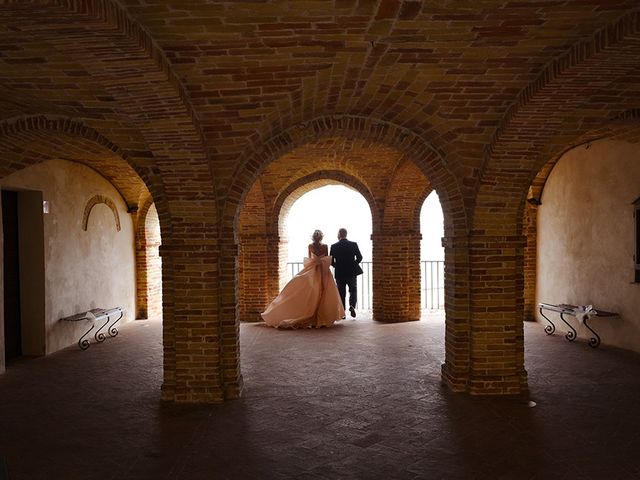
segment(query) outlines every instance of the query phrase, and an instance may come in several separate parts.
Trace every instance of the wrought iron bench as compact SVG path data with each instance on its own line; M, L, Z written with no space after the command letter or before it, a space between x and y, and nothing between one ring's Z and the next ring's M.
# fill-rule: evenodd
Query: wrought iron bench
M612 317L619 316L617 313L594 309L591 305L587 306L581 306L566 304L553 304L539 303L539 313L550 323L543 329L548 336L555 332L556 328L554 324L543 312L543 309L560 313L560 318L567 326L570 329L565 336L566 340L573 341L577 338L577 330L569 324L564 316L568 315L576 317L594 336L589 339L589 346L596 348L600 345L601 341L599 336L588 323L591 317Z
M119 315L115 321L106 330L110 337L114 337L118 335L118 331L115 324L123 318L123 307L116 307L111 309L95 308L72 316L61 318L61 321L75 322L82 321L88 321L91 326L78 340L78 345L83 351L90 347L90 340L85 338L96 326L96 322L104 322L97 330L94 335L96 342L100 343L105 341L106 335L102 331L111 321L112 317Z

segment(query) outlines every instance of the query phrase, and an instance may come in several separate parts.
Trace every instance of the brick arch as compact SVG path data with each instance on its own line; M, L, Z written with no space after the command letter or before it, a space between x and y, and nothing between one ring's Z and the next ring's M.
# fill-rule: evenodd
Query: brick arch
M306 193L326 185L344 185L349 187L362 195L369 205L372 217L372 227L374 232L378 230L380 223L380 208L368 187L357 178L344 172L335 170L321 170L305 176L294 181L283 191L279 195L274 203L270 218L275 221L273 224L278 226L278 234L282 236L283 218L289 213L290 209L297 200Z
M0 122L0 152L4 161L0 165L0 176L4 176L44 160L58 157L84 164L94 170L112 184L121 195L130 212L138 212L138 218L146 216L148 209L154 201L143 176L148 179L155 193L161 192L161 185L154 176L150 177L147 169L138 167L137 160L141 155L152 159L151 153L130 152L120 147L96 130L77 120L57 115L37 115L13 118ZM98 195L90 199L86 205L83 216L83 229L86 230L89 217L93 207L99 203L104 203L112 210L118 232L120 228L120 219L116 208L111 199ZM140 232L139 225L136 234L136 272L138 295L142 282L146 288L146 264L142 264L138 261L140 236L144 237L144 231ZM165 223L164 228L170 228Z
M327 185L342 185L350 188L362 195L369 206L372 218L372 231L376 232L380 223L380 208L367 186L359 179L342 171L330 170L321 170L305 176L294 181L279 195L274 204L271 217L278 229L279 270L278 274L279 280L278 291L284 286L285 274L285 259L288 252L281 240L287 236L284 230L285 223L284 221L294 203L306 193ZM326 237L328 232L324 232Z
M389 321L419 320L421 316L421 305L420 280L421 276L420 249L422 236L420 230L420 212L427 192L432 191L431 183L419 168L407 158L403 158L397 166L389 183L385 200L383 221L380 231L373 235L374 247L373 281L374 303L374 318Z
M528 187L540 168L548 158L543 152L554 142L562 142L550 148L566 147L566 136L576 137L585 133L594 122L599 123L623 112L617 111L625 99L609 99L610 104L600 98L596 106L597 114L590 119L588 112L580 112L581 107L589 107L589 99L603 91L603 82L609 82L606 88L612 88L616 81L637 70L637 59L640 52L640 11L635 10L597 32L589 38L575 44L563 55L552 62L519 96L500 123L485 154L484 164L477 185L472 227L479 232L493 232L506 235L518 235L519 220L512 221L497 225L491 221L492 213L499 209L504 218L520 219Z
M34 164L53 158L59 157L85 164L99 173L114 185L123 196L131 212L136 211L140 197L153 195L158 210L162 212L160 220L163 231L171 231L171 216L162 180L154 166L139 166L140 159L154 158L152 154L139 151L130 152L122 148L94 129L77 120L60 116L37 115L8 119L0 123L0 178ZM165 289L172 284L169 276L169 281L165 283ZM171 341L171 335L164 334L165 338Z
M529 187L527 198L530 199L540 200L544 186L551 172L559 160L569 151L580 146L589 144L595 141L605 139L615 139L628 141L632 143L640 143L640 109L629 109L608 120L604 120L600 126L584 132L573 138L565 145L553 149L545 156L547 159L537 171Z
M624 111L602 125L580 135L572 140L563 148L556 149L536 174L528 190L527 201L524 207L523 220L523 233L526 238L526 246L524 252L524 319L530 321L535 320L536 304L537 246L537 208L540 204L545 185L554 168L562 157L569 151L582 146L588 148L590 143L598 140L607 139L625 140L634 143L640 143L640 109L631 109Z
M261 321L260 314L271 300L277 295L286 277L285 265L287 252L282 220L296 200L306 193L322 186L333 184L346 185L361 194L370 206L372 213L372 223L379 224L379 209L373 196L366 185L357 178L342 171L334 170L318 170L311 173L305 172L302 177L296 178L271 201L267 204L262 191L260 179L258 179L247 196L241 212L237 234L239 242L238 274L239 292L239 320L244 321Z
M129 159L152 192L162 225L163 285L163 328L164 378L162 391L163 399L186 402L216 402L237 394L241 380L222 365L225 351L222 317L234 317L235 303L218 293L226 288L222 279L225 272L232 280L235 272L234 265L219 259L229 257L219 237L215 182L220 176L214 175L197 117L165 54L119 2L110 0L72 0L56 2L14 2L6 0L1 5L3 18L16 28L12 39L19 47L18 52L10 45L2 51L0 83L6 91L16 91L21 112L32 114L44 111L79 119L131 153ZM28 84L23 79L35 65L14 59L23 56L36 59L38 75L31 75ZM34 101L23 103L20 95L33 97ZM193 308L193 304L208 305L207 309ZM64 47L70 40L74 43L72 50ZM119 62L103 61L109 55ZM189 327L196 323L202 326L200 330ZM41 104L47 107L33 112Z
M537 172L547 159L546 152L565 147L568 138L575 138L589 129L593 124L620 113L634 98L632 89L625 86L624 78L637 71L637 59L640 54L640 11L635 10L600 30L590 37L571 46L563 55L552 61L528 87L524 89L503 118L486 151L475 194L469 242L469 260L471 284L470 313L470 356L477 360L469 365L467 388L471 393L520 393L527 390L527 374L524 364L524 328L525 251L528 247L523 226L523 215L528 189ZM500 368L487 367L485 362L497 363L499 358ZM606 96L607 89L617 94Z
M130 210L136 210L140 198L148 193L147 185L141 175L145 175L146 171L137 172L135 163L130 162L130 154L92 128L79 121L67 117L46 115L38 115L8 119L0 122L0 150L5 161L0 166L0 176L6 176L18 170L47 159L62 158L83 164L96 171L113 185L120 194Z
M469 273L467 261L467 213L463 199L461 187L442 153L435 149L426 141L408 129L386 122L366 117L344 115L321 117L290 128L266 142L263 147L239 167L228 190L223 216L234 221L223 224L223 238L234 239L242 204L251 187L269 164L297 148L325 138L340 137L359 139L371 145L385 145L396 149L417 166L438 192L442 204L445 222L445 233L450 238L445 244L445 261L446 357L442 375L445 382L456 391L466 391L469 360L469 330L468 297ZM390 315L391 321L400 320ZM382 311L377 318L387 313ZM273 264L279 264L275 258Z
M115 225L118 232L121 230L120 218L116 207L113 201L109 198L105 196L101 195L95 195L88 200L85 206L83 214L82 225L82 230L87 232L88 228L88 223L90 216L91 212L96 205L101 204L105 204L111 211L114 217Z
M406 225L411 225L411 233L416 234L420 233L419 221L421 208L424 201L433 188L427 177L411 162L405 159L398 167L389 186L389 192L386 199L384 212L383 227L385 231L407 231Z
M259 175L268 164L298 147L314 142L322 138L333 136L363 139L372 145L381 144L398 149L417 166L430 181L441 197L445 216L445 228L452 235L465 233L467 228L466 216L460 187L455 177L447 164L443 154L408 129L386 122L365 117L345 115L322 117L295 126L269 140L251 159L244 163L242 169L236 172L234 184L230 187L225 211L234 217L237 226L237 216L244 197Z

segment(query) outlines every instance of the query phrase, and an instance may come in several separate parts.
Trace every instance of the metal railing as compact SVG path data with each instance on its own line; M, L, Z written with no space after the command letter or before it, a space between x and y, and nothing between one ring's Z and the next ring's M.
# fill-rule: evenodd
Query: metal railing
M444 309L444 261L421 261L421 309L436 310ZM363 275L358 276L358 285L359 309L372 310L372 262L361 262L361 267L363 270ZM288 281L300 271L303 267L303 262L288 262L287 267Z
M421 261L421 303L422 309L433 310L439 310L444 309L444 261Z

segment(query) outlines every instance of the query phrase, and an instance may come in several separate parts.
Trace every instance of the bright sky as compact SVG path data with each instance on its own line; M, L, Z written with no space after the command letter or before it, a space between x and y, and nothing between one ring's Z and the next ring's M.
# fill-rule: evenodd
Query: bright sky
M357 242L363 256L363 261L371 261L371 240L372 226L369 205L361 194L345 186L329 185L308 192L298 199L291 208L287 221L288 239L288 262L300 262L307 254L307 248L314 230L319 229L324 232L324 243L330 245L336 242L338 229L344 226L348 231L348 239ZM443 232L443 219L441 207L437 196L434 191L426 200L421 211L421 232L423 236L421 251L422 260L444 260L444 253L440 243Z

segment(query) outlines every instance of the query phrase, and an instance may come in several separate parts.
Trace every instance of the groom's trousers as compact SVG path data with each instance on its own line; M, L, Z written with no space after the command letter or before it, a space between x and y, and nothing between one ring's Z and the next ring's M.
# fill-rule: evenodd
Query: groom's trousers
M345 297L346 299L346 287L349 286L349 306L355 308L357 304L357 276L346 278L336 278L336 283L343 306L346 308Z

